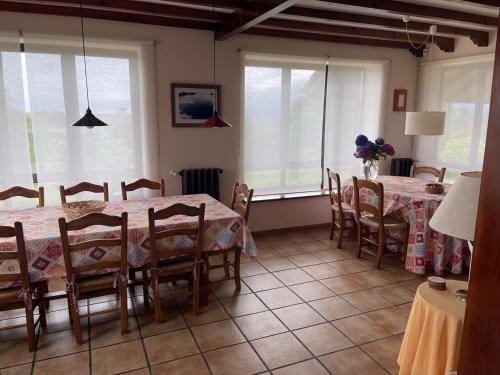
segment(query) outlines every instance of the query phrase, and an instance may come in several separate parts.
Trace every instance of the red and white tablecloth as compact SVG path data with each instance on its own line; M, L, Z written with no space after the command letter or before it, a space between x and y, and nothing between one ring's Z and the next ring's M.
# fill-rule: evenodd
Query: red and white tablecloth
M468 254L466 242L438 233L430 228L429 222L436 209L444 198L446 194L430 194L425 191L425 185L429 182L414 178L391 176L379 176L376 180L384 185L384 214L397 216L410 223L410 231L408 247L406 258L406 270L416 274L425 274L426 269L433 270L436 275L443 275L447 267L454 274L461 274L464 257ZM343 199L354 208L352 178L343 183ZM361 188L360 195L360 200L377 206L377 198L371 190ZM445 184L445 192L450 186Z
M253 258L257 256L257 250L249 229L240 215L206 194L200 194L115 202L109 202L103 213L118 216L123 212L128 212L128 262L131 267L140 266L148 260L149 254L148 216L147 211L151 206L157 210L179 203L198 207L202 203L206 204L205 218L204 251L216 250L240 245L244 253ZM43 207L17 210L0 210L0 225L12 226L17 220L23 224L30 277L33 282L61 277L65 275L65 268L58 224L58 218L65 216L61 207ZM119 254L119 248L95 248L75 253L72 260L75 266L89 263L96 260L115 259ZM102 238L119 238L119 228L111 228L100 226L94 226L75 233L70 238L71 242ZM196 227L197 219L184 216L175 216L159 224L167 229ZM187 235L164 239L160 246L171 248L184 248L190 245L192 240ZM0 261L0 274L14 272L19 269L17 260ZM15 239L0 239L0 251L12 250L16 248ZM8 287L4 282L0 287Z

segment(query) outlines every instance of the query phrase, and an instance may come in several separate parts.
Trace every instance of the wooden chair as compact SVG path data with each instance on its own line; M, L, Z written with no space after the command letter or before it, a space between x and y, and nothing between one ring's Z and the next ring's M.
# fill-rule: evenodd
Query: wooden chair
M61 204L67 204L66 197L69 196L74 195L82 192L103 193L105 202L109 201L109 191L107 183L103 183L103 186L87 182L82 182L66 189L63 185L59 187L60 193Z
M38 198L38 207L44 207L44 188L39 186L38 190L28 189L23 187L17 186L13 187L8 189L0 192L0 201L6 200L13 197L37 198Z
M437 169L437 168L426 166L422 166L418 167L413 164L411 167L410 173L410 177L415 177L416 175L423 174L429 174L434 176L438 178L438 182L443 182L446 170L446 168Z
M127 192L135 191L135 190L143 188L155 190L160 190L160 197L166 197L165 190L165 183L163 178L158 182L146 179L140 179L132 183L128 184L124 183L126 182L121 182L122 199L127 201Z
M193 297L193 313L198 314L199 310L201 269L204 226L205 205L201 204L199 208L178 203L155 212L154 208L148 209L150 244L151 262L143 266L144 294L144 303L148 307L150 298L149 291L149 285L152 289L156 323L162 321L161 303L159 289L159 284L165 282L171 282L185 279L189 280L190 286L188 290L178 290L169 294L171 298L188 295ZM191 228L184 228L166 229L156 225L158 220L165 220L178 215L193 217L198 217L197 227ZM160 248L157 241L174 236L190 236L193 242L192 246L180 249L170 249ZM148 269L150 274L148 279Z
M339 229L338 237L337 248L341 249L344 232L346 229L346 222L353 222L353 228L347 228L347 230L355 230L354 222L355 224L355 212L348 203L342 201L341 183L339 174L336 173L327 168L330 202L332 213L332 225L330 235L330 240L333 240L335 234L335 230Z
M83 344L81 329L80 318L107 313L120 312L121 328L121 333L126 334L128 327L127 294L127 224L128 218L127 213L122 213L120 217L107 215L100 213L92 213L80 218L67 222L65 218L60 218L59 222L66 273L67 292L72 324L78 344ZM77 266L73 265L72 252L104 247L120 247L120 254L117 260L101 260ZM120 227L120 238L111 238L90 240L74 243L70 243L68 232L81 230L96 225L111 227ZM120 307L101 311L91 312L84 314L79 314L78 301L84 299L117 293L117 287L120 300ZM103 270L114 269L116 270L104 273L95 273Z
M356 253L357 257L361 257L361 252L364 251L375 256L375 267L380 268L381 263L385 248L389 245L398 244L402 244L402 251L406 254L408 242L409 230L410 227L408 223L389 216L384 216L384 189L382 184L367 180L359 180L353 176L354 190L354 195L357 226L357 248ZM360 189L366 189L370 190L376 195L377 201L377 207L368 203L360 201ZM385 232L389 230L399 230L404 232L403 236L403 240L391 237ZM369 238L371 234L377 234L376 239ZM376 247L376 251L371 250L370 245ZM370 232L370 228L374 228L377 232ZM363 247L363 243L367 243L369 247ZM393 240L387 243L386 239Z
M43 302L43 290L41 283L31 284L28 271L28 264L24 239L23 228L21 222L15 222L14 227L4 226L0 226L0 238L7 238L16 237L17 251L0 251L0 261L17 259L19 263L19 273L0 274L0 282L13 282L22 286L0 289L0 311L4 311L25 308L26 322L27 323L1 327L0 331L23 327L27 328L29 351L32 352L35 347L36 336L35 332L36 326L40 323L42 327L46 326L45 306ZM39 316L35 321L34 314L34 308L39 307Z

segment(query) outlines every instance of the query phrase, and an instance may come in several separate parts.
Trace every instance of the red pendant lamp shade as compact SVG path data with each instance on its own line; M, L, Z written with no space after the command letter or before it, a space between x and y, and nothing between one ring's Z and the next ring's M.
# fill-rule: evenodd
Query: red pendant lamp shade
M231 125L219 116L217 111L215 111L212 117L211 117L207 120L200 126L203 128L219 128L232 127L232 125Z

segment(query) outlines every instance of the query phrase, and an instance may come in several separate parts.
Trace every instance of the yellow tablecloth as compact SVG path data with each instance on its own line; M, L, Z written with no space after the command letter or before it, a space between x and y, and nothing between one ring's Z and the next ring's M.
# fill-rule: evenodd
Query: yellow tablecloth
M446 375L457 370L465 310L465 304L455 297L455 291L462 288L466 289L468 283L454 280L447 280L447 289L443 291L437 291L430 288L427 282L421 284L416 293L406 330L398 358L400 369L399 375Z

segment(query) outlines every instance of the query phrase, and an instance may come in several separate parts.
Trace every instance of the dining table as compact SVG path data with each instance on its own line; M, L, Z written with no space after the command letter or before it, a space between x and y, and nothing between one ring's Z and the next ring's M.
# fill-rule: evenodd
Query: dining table
M461 274L464 260L469 253L466 241L447 236L434 230L429 226L429 222L437 208L443 200L451 184L444 184L444 194L434 194L426 192L425 188L429 181L415 178L396 176L378 176L375 181L383 184L384 190L384 215L391 215L408 222L410 226L407 251L401 255L405 260L405 267L407 271L419 275L425 274L427 269L439 276L443 276L447 269L453 274ZM352 179L344 181L342 188L343 201L355 208L353 193L354 188ZM363 188L360 191L360 201L369 203L375 206L377 205L377 195L371 190ZM399 246L389 246L390 251L403 251ZM391 233L391 236L399 237L400 233Z
M243 253L254 259L257 255L257 249L249 229L244 220L239 214L207 194L197 194L154 198L107 202L103 214L120 216L122 212L128 212L128 267L139 267L150 260L150 246L148 216L148 209L153 207L156 211L178 203L199 207L204 202L205 211L203 251L207 252L239 246ZM62 278L66 275L58 222L58 218L67 216L61 206L47 206L46 207L0 210L0 225L13 226L15 222L22 222L28 261L28 270L31 282ZM72 261L74 266L116 258L120 252L119 248L97 247L72 253ZM101 226L95 226L73 232L69 240L78 241L111 238L120 238L120 229ZM165 229L189 228L198 226L197 218L178 215L158 223ZM170 249L187 248L193 243L189 236L175 236L163 239L164 243L160 245ZM0 274L18 272L18 260L0 260ZM0 251L11 251L17 249L15 238L2 239L0 241ZM13 286L4 281L0 286L2 288Z

